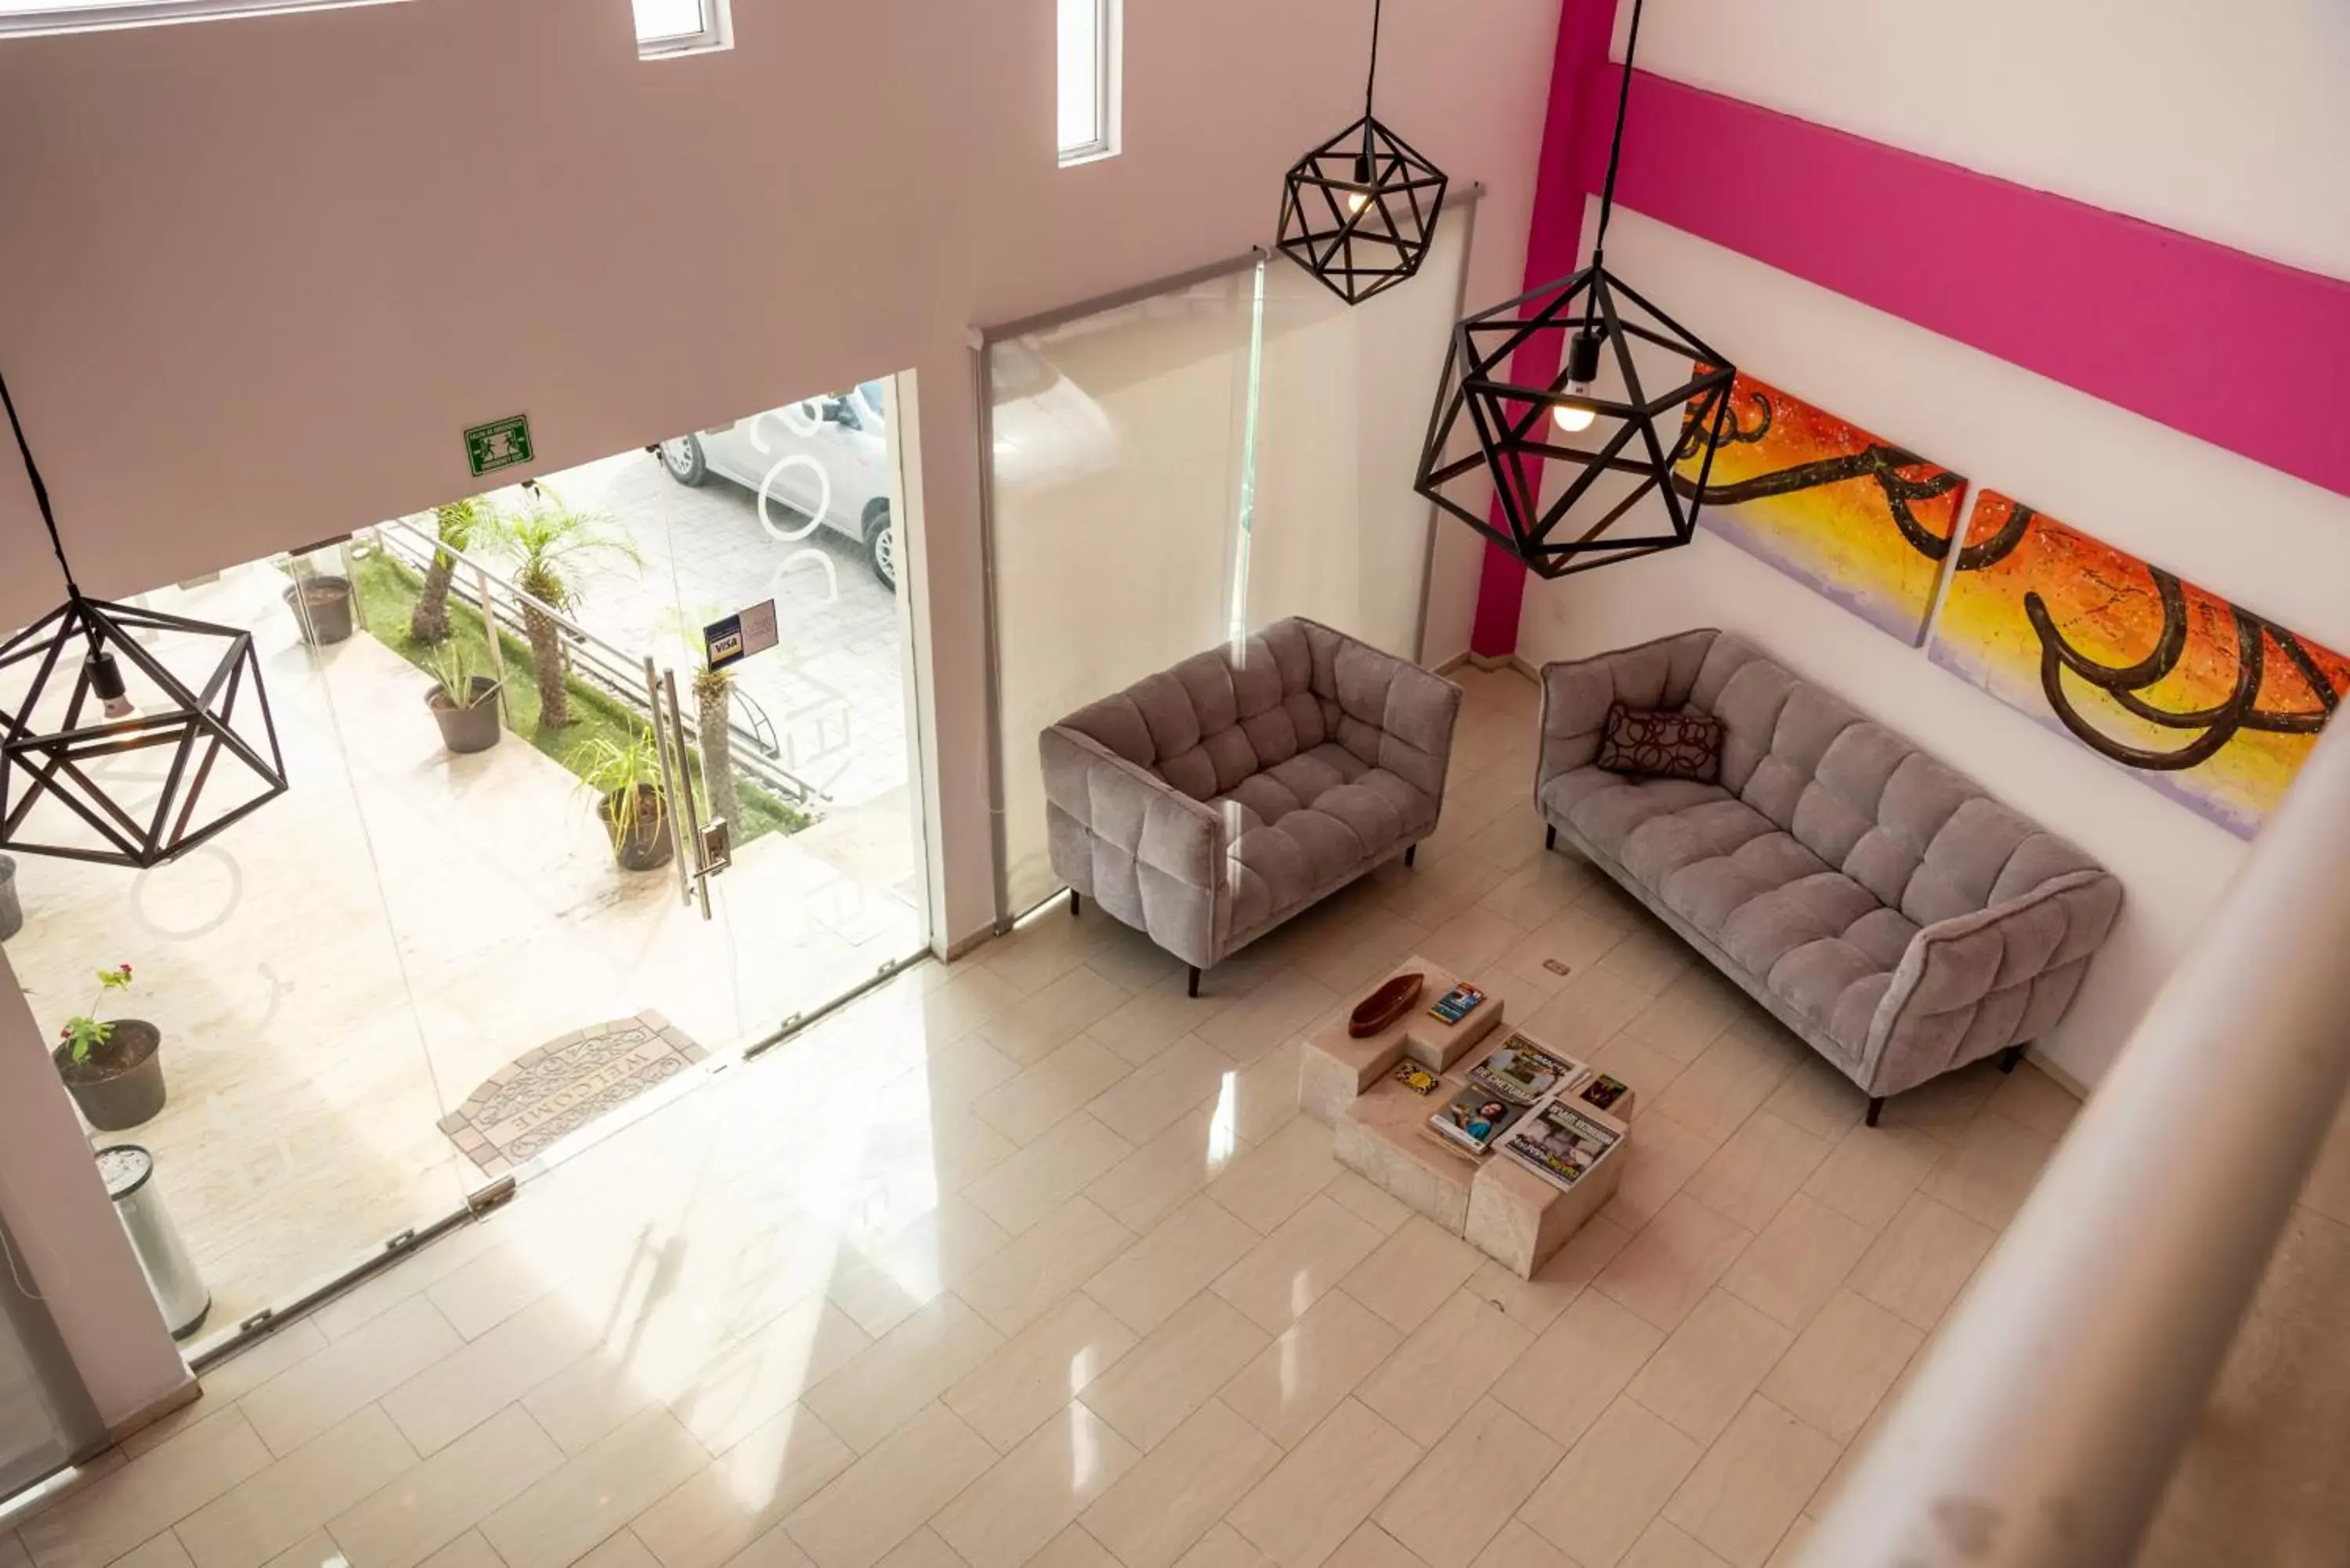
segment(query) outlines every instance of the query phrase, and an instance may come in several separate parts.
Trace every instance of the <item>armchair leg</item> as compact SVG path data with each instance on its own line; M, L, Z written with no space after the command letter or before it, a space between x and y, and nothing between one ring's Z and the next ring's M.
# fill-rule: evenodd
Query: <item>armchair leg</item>
M1886 1102L1884 1097L1880 1096L1869 1099L1866 1117L1866 1126L1873 1127L1878 1126L1880 1113Z
M1411 867L1415 862L1417 845L1416 843L1407 848L1402 857L1402 864L1407 867Z
M1998 1060L1998 1070L2002 1074L2012 1074L2022 1059L2026 1049L2026 1044L2018 1044L2007 1048L2001 1052Z
M1557 830L1555 825L1546 825L1544 846L1546 851L1555 850L1556 843Z
M1081 917L1082 912L1082 897L1073 888L1070 892L1070 911L1073 919Z
M1197 966L1189 966L1188 995L1195 1000L1199 996L1201 970Z

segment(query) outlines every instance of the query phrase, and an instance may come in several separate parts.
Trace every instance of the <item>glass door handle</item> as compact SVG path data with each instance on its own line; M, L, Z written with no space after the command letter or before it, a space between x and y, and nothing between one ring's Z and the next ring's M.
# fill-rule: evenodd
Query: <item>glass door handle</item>
M693 786L691 763L673 670L660 672L663 692L667 706L671 736L675 745L681 814L672 814L672 823L682 821L680 829L691 851L691 868L687 876L687 898L690 905L698 898L702 916L707 921L713 919L708 884L711 877L725 867L712 857L712 847L702 830Z
M643 660L650 715L650 726L660 773L666 818L672 842L673 859L677 867L681 901L691 904L693 893L691 850L680 825L678 804L681 794L690 801L691 778L681 750L672 763L671 725L664 719L664 680L650 655Z

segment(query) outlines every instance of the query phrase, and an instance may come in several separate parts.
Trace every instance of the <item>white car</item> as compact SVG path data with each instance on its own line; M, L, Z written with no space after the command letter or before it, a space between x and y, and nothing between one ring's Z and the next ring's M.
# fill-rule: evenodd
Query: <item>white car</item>
M721 427L664 441L657 452L670 478L685 486L700 486L713 473L750 490L760 501L762 523L777 535L801 535L807 518L859 542L878 579L894 591L897 580L897 535L891 511L885 396L882 382L863 383L847 392L803 400ZM779 503L799 515L783 519L771 514L769 502Z

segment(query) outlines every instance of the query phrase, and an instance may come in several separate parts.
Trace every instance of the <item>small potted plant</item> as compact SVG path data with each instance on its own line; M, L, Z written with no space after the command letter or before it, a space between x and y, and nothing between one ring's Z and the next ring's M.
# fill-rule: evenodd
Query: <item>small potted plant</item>
M463 647L452 639L425 660L425 670L436 679L426 698L450 752L460 754L482 753L496 745L503 735L498 701L501 683L476 671Z
M60 1032L61 1044L53 1051L53 1060L84 1118L98 1131L111 1132L133 1128L155 1116L166 1104L166 1087L160 1056L161 1033L153 1023L133 1019L102 1021L85 1013L69 1019ZM92 1009L109 992L127 991L132 983L132 968L128 962L96 973L100 989Z
M661 783L659 755L651 732L640 728L626 744L603 736L588 741L573 752L570 765L581 781L580 788L597 796L598 817L605 826L619 865L630 871L650 871L668 865L674 857L666 794Z
M306 642L316 649L348 640L355 629L352 582L347 576L302 571L284 592L284 598L296 616Z

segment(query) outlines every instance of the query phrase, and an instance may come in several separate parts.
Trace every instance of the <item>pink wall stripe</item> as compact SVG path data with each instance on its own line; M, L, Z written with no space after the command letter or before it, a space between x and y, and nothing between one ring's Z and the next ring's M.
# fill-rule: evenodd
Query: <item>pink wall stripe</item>
M1644 73L1636 74L1618 196L1624 206L2337 493L2350 494L2350 446L2334 389L2350 349L2350 284ZM1571 270L1586 194L1603 180L1614 99L1592 79L1613 72L1578 54L1572 74L1563 39L1529 248L1529 286ZM1513 648L1523 580L1497 581L1513 563L1488 559L1472 648L1495 652L1505 616ZM1708 329L1702 300L1669 303L1700 335ZM1570 164L1572 178L1555 178L1554 153ZM1567 0L1569 15L1609 8Z
M1605 88L1616 0L1564 0L1523 284L1529 290L1573 271L1576 264L1584 208L1583 139L1592 134L1591 102L1615 100ZM1515 649L1527 572L1513 556L1489 542L1484 557L1471 642L1472 654L1504 658ZM1512 360L1512 378L1522 384L1544 384L1557 373L1560 344L1538 339L1519 350ZM1596 117L1601 165L1613 120L1602 113ZM1492 518L1497 527L1505 527L1497 504Z
M2350 494L2350 445L2334 390L2350 351L2350 283L2307 273L2156 225L1639 72L1636 76L1617 200L1638 212L2174 428L2340 493ZM1606 109L1587 92L1577 97L1586 124L1576 141L1581 183L1595 191L1604 176ZM1679 301L1679 307L1702 330L1702 301Z

